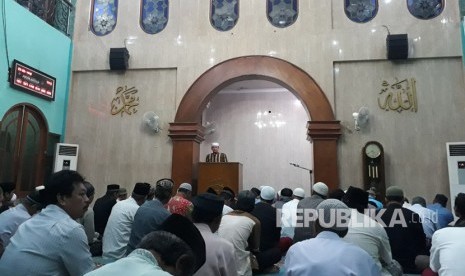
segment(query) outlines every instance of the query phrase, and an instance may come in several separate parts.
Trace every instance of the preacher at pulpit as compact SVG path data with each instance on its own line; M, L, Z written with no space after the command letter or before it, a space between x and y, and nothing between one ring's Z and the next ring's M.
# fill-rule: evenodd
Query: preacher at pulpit
M211 163L228 162L227 157L225 153L220 153L219 150L219 143L215 142L211 144L211 147L212 153L208 154L206 157L206 161L207 163Z

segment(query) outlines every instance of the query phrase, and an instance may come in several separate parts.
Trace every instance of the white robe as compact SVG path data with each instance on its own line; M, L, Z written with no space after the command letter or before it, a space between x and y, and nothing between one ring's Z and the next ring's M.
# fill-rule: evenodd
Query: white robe
M125 256L130 237L135 215L139 207L136 201L131 196L128 199L118 202L113 206L104 234L102 242L103 242L103 254L102 256L105 263L113 262Z
M212 275L219 276L237 276L237 271L235 261L234 252L234 248L232 244L226 240L212 233L210 228L207 224L199 223L194 224L199 230L205 242L206 248L206 263L193 275L196 276Z
M446 276L463 275L465 270L465 263L463 259L463 254L465 246L465 227L448 227L437 231L433 234L430 260L430 266L433 271L438 272L442 276Z

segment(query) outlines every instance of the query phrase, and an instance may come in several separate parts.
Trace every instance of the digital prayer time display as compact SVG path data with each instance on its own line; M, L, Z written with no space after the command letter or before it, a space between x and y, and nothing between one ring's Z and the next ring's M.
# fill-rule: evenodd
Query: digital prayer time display
M45 99L52 101L55 99L56 79L53 77L36 69L14 59L12 66L12 70L10 78L10 84L12 87Z

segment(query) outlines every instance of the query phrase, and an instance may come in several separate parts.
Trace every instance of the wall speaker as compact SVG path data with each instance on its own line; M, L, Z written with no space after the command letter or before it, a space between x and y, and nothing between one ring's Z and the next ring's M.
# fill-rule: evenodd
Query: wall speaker
M110 50L109 61L110 69L113 70L124 70L128 69L128 61L130 56L128 51L127 48L111 48Z
M387 58L390 60L394 60L407 59L408 57L408 35L406 34L396 34L394 35L388 35L386 39L387 51Z

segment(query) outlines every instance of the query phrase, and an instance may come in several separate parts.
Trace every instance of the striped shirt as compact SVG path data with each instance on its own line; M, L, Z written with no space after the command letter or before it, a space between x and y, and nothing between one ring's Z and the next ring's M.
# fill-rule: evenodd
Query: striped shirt
M206 162L214 163L219 162L228 162L227 157L225 153L211 153L206 156Z

